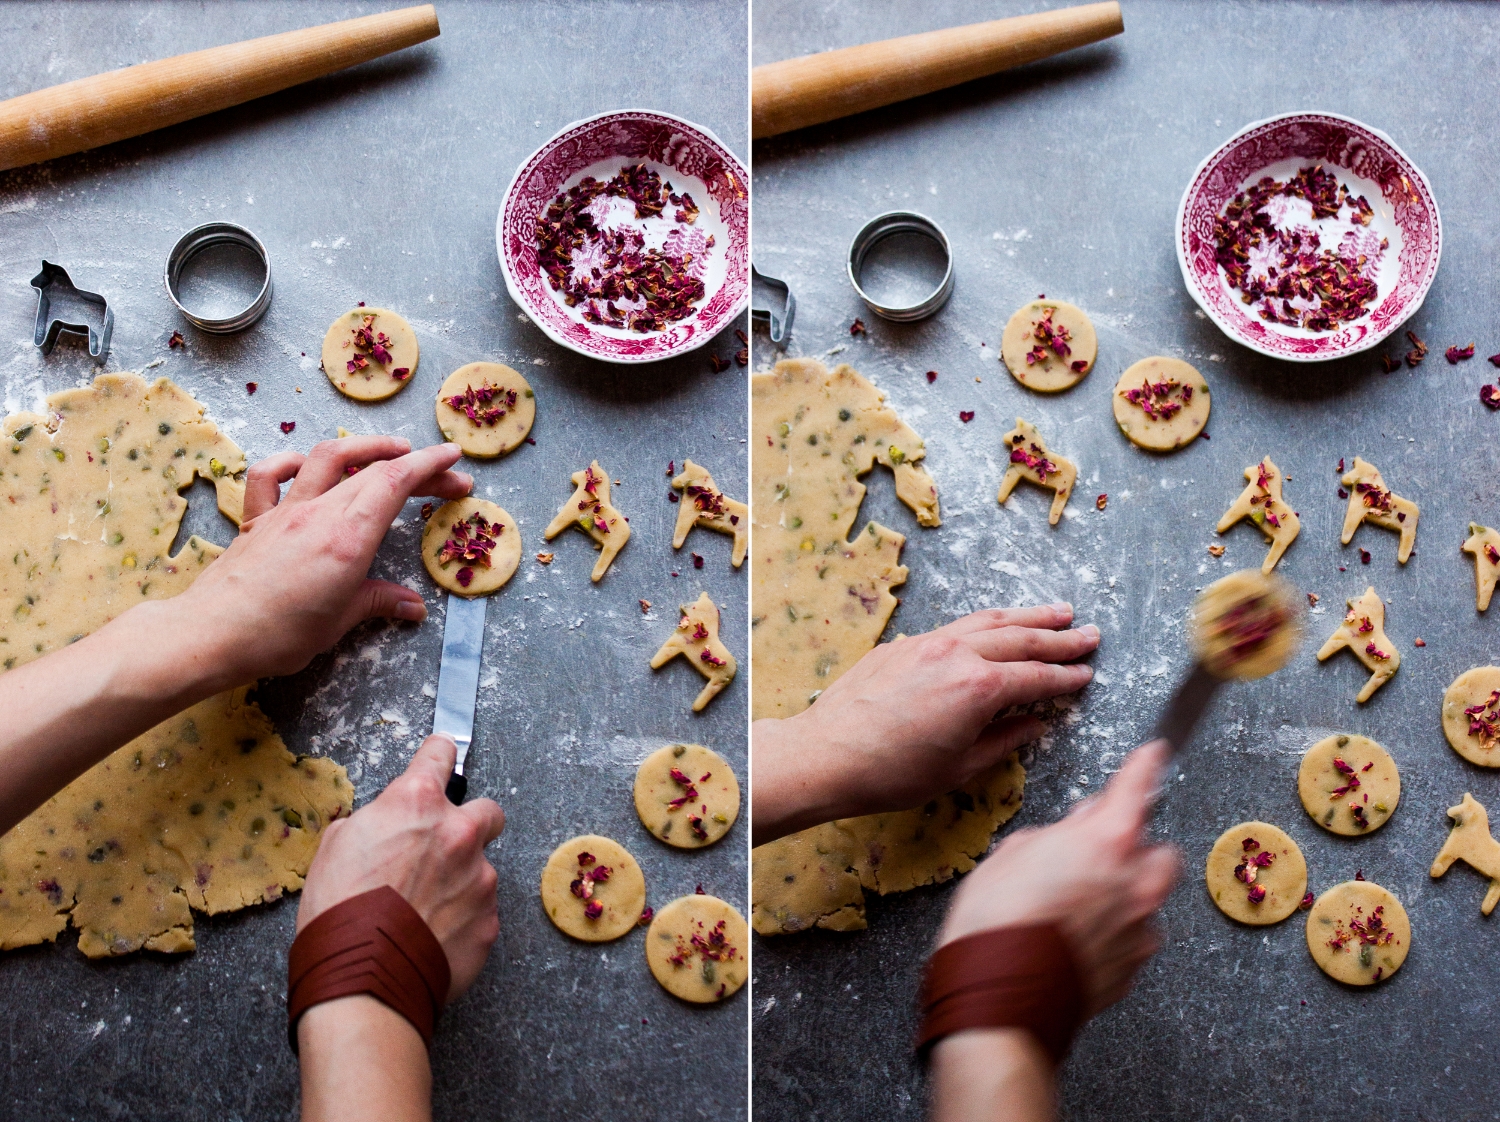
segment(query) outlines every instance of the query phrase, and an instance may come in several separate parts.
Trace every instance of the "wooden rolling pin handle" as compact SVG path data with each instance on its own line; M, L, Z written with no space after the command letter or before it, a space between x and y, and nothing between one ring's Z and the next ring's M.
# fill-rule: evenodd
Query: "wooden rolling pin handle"
M873 109L989 75L1122 33L1124 24L1118 2L1103 2L929 32L758 66L752 73L752 137L767 137Z
M440 34L435 9L428 4L202 50L70 82L0 102L0 171L75 153L134 136L243 103L435 37Z

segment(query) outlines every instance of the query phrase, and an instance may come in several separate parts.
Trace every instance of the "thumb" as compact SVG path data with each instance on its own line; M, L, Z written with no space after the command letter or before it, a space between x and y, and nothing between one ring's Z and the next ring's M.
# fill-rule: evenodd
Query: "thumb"
M427 616L426 606L420 594L394 582L366 578L352 601L350 627L361 621L374 618L393 618L411 622L423 622Z
M996 764L1005 759L1021 746L1040 738L1045 730L1043 723L1033 716L1022 715L1003 718L990 724L981 734L968 754L978 770L983 770Z

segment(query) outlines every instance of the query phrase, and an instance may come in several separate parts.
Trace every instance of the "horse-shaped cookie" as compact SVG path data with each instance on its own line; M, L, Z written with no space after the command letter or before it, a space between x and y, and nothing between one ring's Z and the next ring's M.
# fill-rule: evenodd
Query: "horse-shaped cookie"
M1490 885L1481 905L1482 914L1489 915L1500 901L1500 844L1491 835L1486 808L1466 792L1459 806L1449 807L1448 814L1453 820L1453 826L1430 870L1432 878L1442 877L1456 860L1462 860L1483 875L1490 878Z
M1472 554L1475 559L1476 585L1476 606L1479 611L1487 611L1500 571L1500 531L1470 522L1469 527L1470 536L1461 547L1461 551Z
M1405 564L1414 546L1419 510L1416 503L1393 494L1385 485L1379 470L1356 455L1350 469L1340 479L1350 494L1341 539L1343 545L1349 544L1358 526L1365 521L1398 532L1400 536L1397 558L1400 563Z
M700 711L734 679L737 669L736 660L718 639L719 609L705 591L694 604L681 606L677 628L651 659L650 666L654 671L681 654L685 657L709 680L692 705L693 712Z
M1050 525L1056 525L1066 505L1077 477L1077 468L1072 462L1049 451L1036 428L1019 417L1015 428L1003 437L1009 460L1009 465L999 487L998 502L1004 505L1018 482L1024 479L1055 491L1048 520Z
M1343 620L1316 655L1319 661L1325 660L1346 646L1372 672L1372 676L1356 696L1359 703L1366 702L1380 686L1393 677L1400 665L1400 653L1383 632L1385 607L1372 586L1359 598L1347 601L1348 610Z
M684 460L683 471L671 480L672 488L683 491L673 539L673 549L680 549L695 525L733 535L731 564L737 568L743 563L749 543L749 509L746 504L730 499L718 489L708 471L690 460Z
M1261 566L1262 574L1269 574L1300 531L1300 521L1297 514L1288 507L1282 497L1283 475L1268 456L1257 464L1245 469L1244 475L1249 484L1217 523L1216 530L1221 535L1246 517L1251 518L1271 542L1271 547Z
M571 479L576 488L574 493L564 504L544 532L544 538L550 541L570 526L576 526L591 537L602 549L591 575L591 580L598 583L630 537L628 520L610 501L610 478L594 460L587 469L572 474Z

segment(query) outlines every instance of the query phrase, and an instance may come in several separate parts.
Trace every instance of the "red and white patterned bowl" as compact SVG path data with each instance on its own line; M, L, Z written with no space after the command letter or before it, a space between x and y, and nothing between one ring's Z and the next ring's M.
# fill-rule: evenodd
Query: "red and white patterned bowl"
M672 115L644 110L621 110L577 121L558 132L520 166L501 203L496 232L499 259L509 295L544 333L560 345L590 357L618 363L654 362L705 345L745 308L749 290L749 212L746 174L740 162L712 132ZM695 314L656 333L638 333L585 322L580 308L569 308L551 288L538 263L535 232L537 218L558 194L588 174L608 180L627 163L644 163L672 181L675 189L691 191L701 210L695 227L715 237L715 248L699 258L706 293Z
M1292 113L1252 123L1203 160L1183 194L1176 222L1177 255L1187 289L1204 311L1227 335L1258 352L1288 361L1313 362L1338 358L1373 348L1419 310L1435 276L1441 252L1442 234L1437 204L1427 179L1386 134L1349 118L1329 113ZM1389 254L1376 275L1378 293L1368 314L1327 333L1265 322L1231 289L1215 259L1214 221L1236 194L1266 174L1283 180L1307 164L1322 164L1357 194L1363 194L1375 208L1370 230L1389 239Z

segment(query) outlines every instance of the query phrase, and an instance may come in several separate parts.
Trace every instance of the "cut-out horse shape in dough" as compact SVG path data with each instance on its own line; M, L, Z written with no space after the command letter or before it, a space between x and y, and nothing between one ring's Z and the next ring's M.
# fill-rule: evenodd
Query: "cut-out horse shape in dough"
M1386 487L1379 471L1372 465L1356 455L1350 469L1340 479L1350 494L1341 539L1342 544L1348 545L1359 525L1365 521L1400 533L1397 560L1405 565L1414 546L1419 510L1416 503L1395 495Z
M1461 551L1472 554L1475 559L1476 583L1476 606L1479 611L1487 611L1500 571L1500 531L1470 522L1469 527L1470 536L1461 547Z
M1288 507L1282 497L1283 475L1269 457L1265 457L1259 463L1245 469L1244 474L1248 484L1217 524L1216 531L1221 535L1247 516L1257 525L1271 542L1271 547L1261 566L1262 573L1269 574L1300 531L1300 521L1297 514Z
M708 471L690 460L684 460L683 471L671 480L672 488L682 491L672 547L679 550L695 525L733 536L731 564L737 568L743 563L749 543L749 509L746 504L730 499L719 490Z
M1500 901L1500 844L1491 835L1486 808L1466 792L1460 804L1449 809L1448 814L1453 820L1453 826L1430 870L1432 878L1442 877L1456 860L1462 860L1483 875L1490 878L1490 885L1481 905L1482 914L1489 915Z
M571 479L576 491L564 504L544 532L544 538L550 541L570 526L575 526L590 536L602 549L591 575L591 580L598 583L631 535L628 520L610 501L610 478L594 460L587 469L572 474Z
M1072 462L1050 451L1035 427L1018 417L1016 427L1003 437L1010 461L998 491L998 502L1004 505L1018 482L1024 479L1055 491L1048 520L1050 525L1056 525L1066 505L1077 477L1077 468Z
M1372 676L1357 695L1357 701L1364 703L1382 685L1393 677L1400 665L1400 653L1383 632L1385 606L1371 585L1361 597L1348 601L1348 610L1342 622L1317 653L1317 659L1322 662L1346 646L1372 672Z
M652 658L650 664L654 671L681 654L709 680L691 706L694 712L700 711L734 679L737 669L736 660L718 638L720 612L712 599L704 591L694 604L681 606L677 627Z

